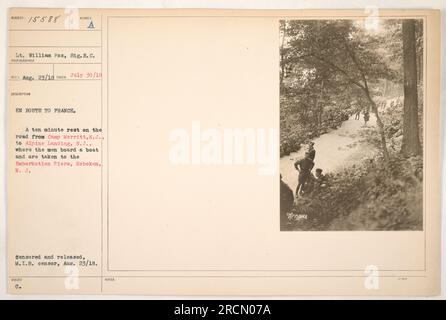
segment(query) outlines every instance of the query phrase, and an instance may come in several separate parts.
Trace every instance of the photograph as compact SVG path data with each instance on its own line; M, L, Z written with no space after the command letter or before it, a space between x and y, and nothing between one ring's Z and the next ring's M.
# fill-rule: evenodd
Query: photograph
M423 60L424 40L423 19L407 19L377 18L373 19L280 20L280 43L280 231L370 231L423 230L423 103L424 99Z

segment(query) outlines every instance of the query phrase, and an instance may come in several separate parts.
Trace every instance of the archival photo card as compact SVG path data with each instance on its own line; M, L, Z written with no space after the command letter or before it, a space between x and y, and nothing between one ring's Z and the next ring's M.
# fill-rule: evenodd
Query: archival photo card
M45 8L10 8L8 17L7 140L8 227L7 237L8 271L7 285L9 294L102 294L258 296L335 295L437 295L440 287L440 146L439 135L440 93L440 12L436 10L174 10Z
M423 141L425 125L424 119L424 45L425 41L423 19L405 19L381 18L373 20L363 19L298 20L292 19L280 20L280 149L281 231L346 231L351 230L380 231L423 230Z

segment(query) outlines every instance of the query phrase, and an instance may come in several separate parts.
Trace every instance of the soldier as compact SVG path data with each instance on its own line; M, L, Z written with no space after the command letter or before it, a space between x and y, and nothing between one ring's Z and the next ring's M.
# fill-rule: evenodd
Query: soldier
M310 175L311 171L314 166L314 162L312 161L310 157L310 153L307 151L304 158L297 161L296 161L294 165L296 169L299 173L298 180L298 185L296 189L296 199L299 195L299 194L302 190L305 184L305 183Z
M364 123L366 124L364 124L366 127L368 120L369 122L370 115L368 111L365 111L364 114Z
M360 118L361 108L359 107L357 107L355 115L355 120L359 120Z
M316 169L315 180L315 184L317 189L320 190L320 189L325 187L328 185L326 176L322 173L323 171L322 169L318 168Z
M315 152L314 146L314 142L310 142L309 145L308 154L309 152L309 157L314 163L315 156L316 150Z

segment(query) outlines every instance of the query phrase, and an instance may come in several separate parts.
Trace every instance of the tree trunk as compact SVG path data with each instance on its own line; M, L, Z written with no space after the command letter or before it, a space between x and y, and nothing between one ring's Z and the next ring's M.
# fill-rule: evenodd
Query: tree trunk
M381 145L384 161L388 162L390 158L388 152L386 138L384 125L379 115L379 112L378 107L374 100L372 98L371 94L369 90L368 83L364 73L362 73L363 83L364 83L363 90L370 104L373 113L375 114L376 118L376 122L378 127L378 131L380 135L381 141Z
M407 19L402 21L403 47L403 58L404 80L404 104L403 127L403 135L401 152L405 156L413 156L421 154L421 146L419 136L418 111L417 80L417 64L416 53L415 30L415 20L411 19Z
M384 125L379 115L378 107L377 106L373 99L371 98L370 94L367 89L366 94L366 95L370 103L372 110L372 111L375 115L379 133L381 138L381 146L383 154L384 159L386 162L389 161L389 155L387 147L385 132Z
M322 98L320 99L316 98L316 102L317 118L318 118L317 121L318 121L317 126L318 135L322 134L321 133L322 121L323 108L323 104L319 102L322 101L324 101L323 97L324 93L324 83L323 79L320 85L320 89L319 96Z
M284 60L285 59L284 50L285 41L286 35L286 31L287 25L286 27L286 22L284 22L283 27L283 32L280 50L280 88L282 88L283 82L285 76L286 68L286 64Z

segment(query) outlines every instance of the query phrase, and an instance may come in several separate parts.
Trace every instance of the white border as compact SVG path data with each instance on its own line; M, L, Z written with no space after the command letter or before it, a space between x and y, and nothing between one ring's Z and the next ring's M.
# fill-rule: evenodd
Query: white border
M0 245L0 299L151 299L181 299L186 297L147 296L109 295L101 296L97 295L57 296L48 295L44 296L30 295L10 295L6 293L6 149L6 80L7 16L9 7L54 7L105 8L213 8L236 9L360 9L369 6L376 6L380 9L440 9L442 13L441 30L446 30L445 16L446 12L446 1L430 0L343 0L266 0L248 1L226 0L170 0L153 0L149 1L135 0L116 0L112 2L104 0L77 0L71 1L61 0L57 1L7 0L2 0L0 6L0 75L0 91L3 103L0 113ZM442 195L441 212L442 235L441 246L442 257L441 278L442 288L441 295L430 299L446 299L446 272L444 248L446 248L446 213L445 209L446 201L446 168L445 164L446 148L445 140L446 132L445 128L446 114L445 108L446 98L446 88L445 77L446 73L445 58L446 54L445 50L446 32L442 32L441 37L441 96L440 107L441 125L440 130L442 146L441 151L442 158L441 165L441 175L442 179L441 190ZM331 297L319 297L323 299L380 299L384 297L350 297L340 296L335 298ZM292 297L272 297L262 296L261 299L302 299L315 298L306 296ZM222 299L235 297L220 297L212 296L205 299ZM258 299L259 297L244 296L240 299ZM424 297L406 298L409 299L418 299Z

